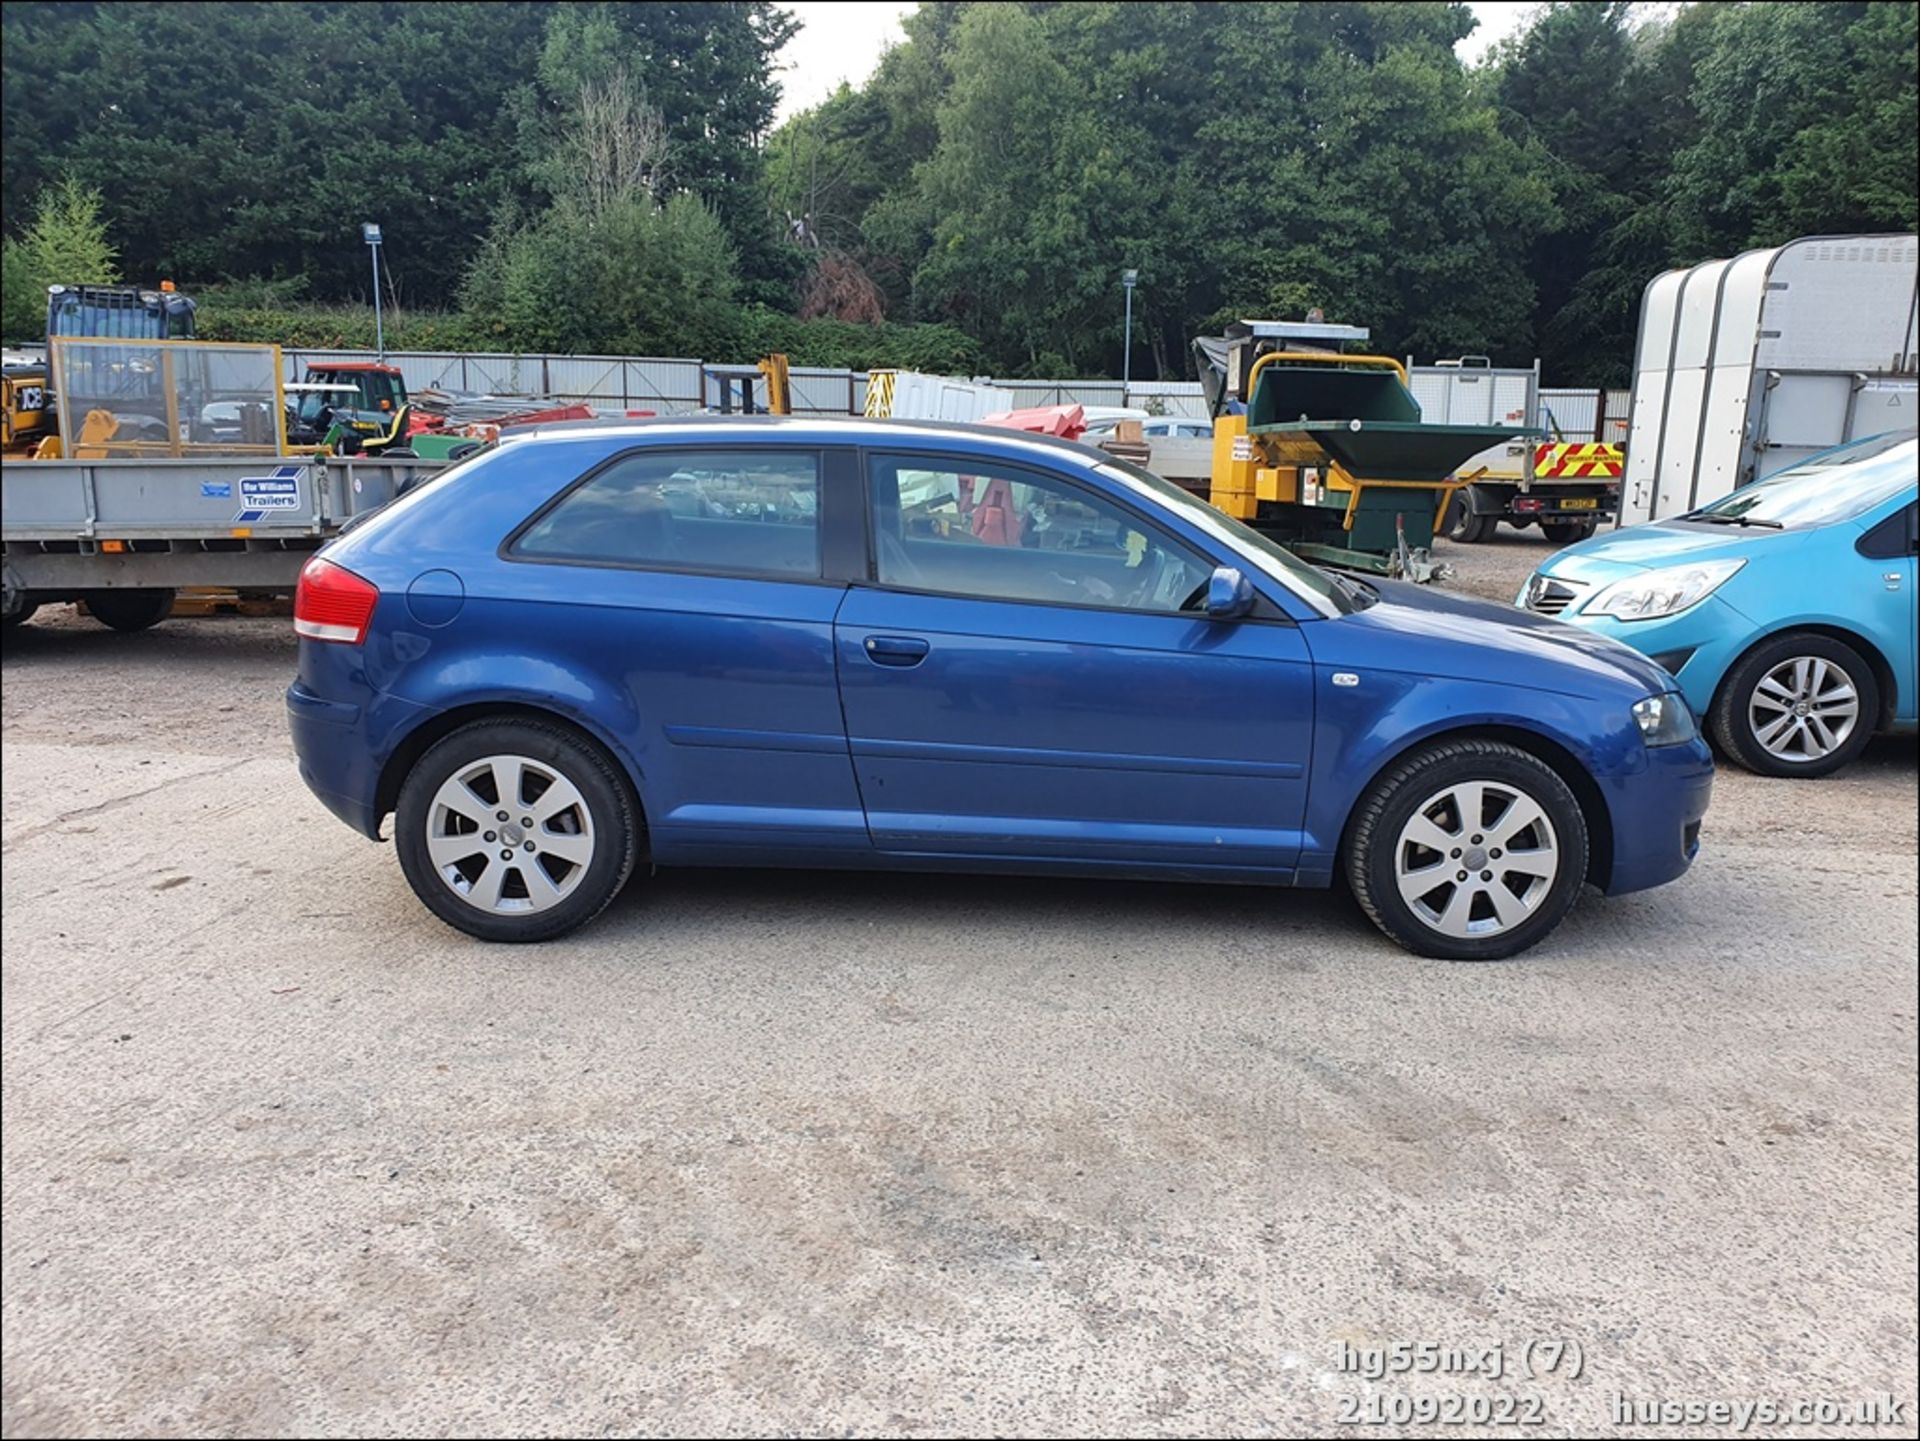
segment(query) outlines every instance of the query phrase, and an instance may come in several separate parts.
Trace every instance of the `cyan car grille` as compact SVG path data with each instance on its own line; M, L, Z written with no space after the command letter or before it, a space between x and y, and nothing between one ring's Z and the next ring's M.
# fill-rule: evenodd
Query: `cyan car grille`
M1571 583L1536 574L1529 582L1526 598L1526 608L1542 614L1557 615L1564 611L1577 599L1579 591L1577 583Z

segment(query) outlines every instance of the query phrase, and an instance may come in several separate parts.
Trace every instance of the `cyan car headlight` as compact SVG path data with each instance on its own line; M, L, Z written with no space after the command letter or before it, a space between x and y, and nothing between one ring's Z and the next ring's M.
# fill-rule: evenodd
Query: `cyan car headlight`
M1632 706L1632 713L1646 746L1655 747L1683 744L1695 739L1698 732L1692 713L1683 697L1674 692L1645 698Z
M1746 564L1745 559L1705 561L1659 569L1617 581L1599 593L1581 612L1584 616L1608 616L1624 621L1648 620L1675 615L1702 601Z

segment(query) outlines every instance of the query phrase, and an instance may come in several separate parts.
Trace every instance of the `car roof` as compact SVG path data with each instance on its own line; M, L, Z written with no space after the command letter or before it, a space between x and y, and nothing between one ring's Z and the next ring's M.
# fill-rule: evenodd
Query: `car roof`
M1102 453L1077 442L1003 427L952 421L755 415L693 414L680 416L610 420L555 421L501 429L501 442L520 444L550 440L645 438L683 435L717 443L765 441L772 433L818 444L859 445L939 444L959 440L1013 454L1025 453L1072 458L1083 466L1106 459Z

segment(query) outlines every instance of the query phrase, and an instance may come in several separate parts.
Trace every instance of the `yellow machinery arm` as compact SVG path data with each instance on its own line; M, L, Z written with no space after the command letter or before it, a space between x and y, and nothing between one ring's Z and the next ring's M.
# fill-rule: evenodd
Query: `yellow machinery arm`
M767 387L766 413L776 415L791 415L791 390L788 355L782 353L775 353L762 358L756 366L765 378Z

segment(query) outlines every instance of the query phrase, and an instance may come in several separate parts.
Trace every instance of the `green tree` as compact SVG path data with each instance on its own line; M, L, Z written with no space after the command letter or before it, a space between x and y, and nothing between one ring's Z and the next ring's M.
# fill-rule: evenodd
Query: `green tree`
M102 196L69 175L41 195L22 247L28 267L43 283L108 284L118 282L117 251L108 239L102 216Z
M1297 314L1311 303L1334 319L1369 325L1378 349L1444 354L1478 350L1517 360L1531 353L1533 293L1523 262L1533 237L1557 221L1552 192L1533 153L1501 133L1494 112L1452 52L1471 20L1462 7L1445 4L1231 6L1222 24L1217 61L1219 91L1236 99L1202 124L1199 134L1215 172L1204 219L1220 264L1219 300L1242 313Z
M1669 188L1683 253L1719 254L1748 246L1776 244L1801 233L1913 229L1920 184L1916 154L1916 8L1910 4L1814 3L1727 6L1716 11L1695 76L1693 99L1701 121L1698 137L1674 157Z
M785 303L798 265L786 252L766 208L761 147L771 129L780 91L773 73L774 58L798 27L789 14L760 0L645 5L566 2L551 9L536 73L544 111L548 116L571 108L584 82L606 82L614 73L628 74L663 118L671 184L703 199L721 220L733 249L740 256L753 294Z
M1491 93L1508 134L1540 155L1545 176L1553 186L1560 223L1535 239L1526 266L1536 294L1540 351L1546 372L1558 379L1586 371L1592 348L1615 338L1589 312L1574 304L1576 288L1593 271L1602 239L1649 200L1661 170L1646 165L1636 116L1647 101L1635 55L1629 3L1586 4L1560 0L1543 8L1530 27L1497 53L1490 73Z
M317 296L371 298L360 221L380 220L386 235L383 259L402 297L425 306L446 302L501 206L540 199L521 141L528 122L562 115L575 101L582 68L625 69L665 119L678 183L714 206L736 247L752 251L776 278L786 273L760 189L759 151L779 93L770 65L792 22L768 3L549 6L535 3L242 3L175 5L132 0L105 6L10 0L0 15L5 143L0 162L7 212L17 216L62 172L102 192L108 227L133 270L191 286L229 277L306 277Z
M26 342L38 338L44 326L44 307L26 258L24 246L10 237L0 238L0 338L15 342Z
M1090 314L1110 252L1103 243L1103 208L1112 160L1091 117L1075 103L1067 71L1050 53L1041 22L1016 6L977 5L961 19L952 56L952 84L937 114L940 142L916 173L917 197L932 243L914 278L922 311L955 319L1008 365L1027 370L1073 369L1085 347Z
M119 281L116 250L108 240L102 217L102 196L69 175L42 192L28 230L21 242L6 242L4 334L18 338L38 338L44 334L47 286L54 284L109 284Z
M733 248L717 215L705 201L684 191L661 201L655 193L665 152L662 117L637 95L620 69L582 72L574 102L553 127L548 151L533 163L556 200L531 222L504 213L462 284L463 308L476 327L492 335L496 344L513 348L600 353L718 353L727 349L737 317L732 305L738 285Z

